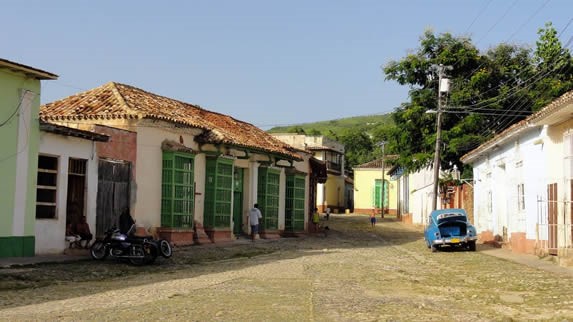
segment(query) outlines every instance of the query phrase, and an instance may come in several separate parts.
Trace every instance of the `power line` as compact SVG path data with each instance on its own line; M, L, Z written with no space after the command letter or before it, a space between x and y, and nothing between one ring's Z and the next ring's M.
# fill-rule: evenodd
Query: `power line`
M15 109L14 110L5 121L0 122L0 127L1 127L7 124L20 110L25 96L27 92L33 93L35 93L29 90L24 90L24 91L20 97L20 99Z
M477 44L481 42L491 31L497 27L497 26L505 17L513 8L516 4L517 4L518 0L514 0L514 1L506 10L503 14L490 28L476 43Z
M533 14L529 16L527 20L507 39L510 40L524 27L548 4L551 0L546 0Z
M477 20L483 13L488 6L490 5L493 0L489 0L482 8L480 11L474 18L470 24L466 29L465 33L467 33L471 28Z

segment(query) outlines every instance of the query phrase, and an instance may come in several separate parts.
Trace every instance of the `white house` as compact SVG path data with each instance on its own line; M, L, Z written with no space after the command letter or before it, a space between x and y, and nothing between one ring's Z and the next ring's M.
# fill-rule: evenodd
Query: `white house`
M433 168L429 167L430 168L424 168L416 172L410 173L408 175L408 183L410 192L409 199L409 211L411 215L411 222L414 224L425 224L427 221L432 210L432 199L434 196L433 190L434 176ZM438 208L441 203L437 202Z
M98 179L98 158L96 154L95 142L104 142L108 140L108 136L87 131L41 122L40 127L39 155L38 159L36 212L35 231L35 254L61 253L68 245L65 240L66 222L74 224L80 221L84 215L90 227L95 227L96 217L96 202Z
M572 244L572 223L573 147L573 91L565 94L538 112L511 127L462 157L462 162L473 165L474 181L474 214L476 227L482 241L495 241L506 245L516 252L556 254L561 258L566 258L571 254Z

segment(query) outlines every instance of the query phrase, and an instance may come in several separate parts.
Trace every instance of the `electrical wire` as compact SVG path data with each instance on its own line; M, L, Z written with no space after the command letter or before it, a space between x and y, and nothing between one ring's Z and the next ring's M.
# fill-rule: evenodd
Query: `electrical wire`
M479 12L474 18L468 27L466 28L465 33L469 33L468 32L478 19L483 13L486 9L491 3L494 0L489 0L482 8Z
M30 141L30 134L29 127L26 122L28 120L22 119L22 125L25 129L26 137L23 146L15 153L6 156L2 158L0 158L0 163L4 162L15 157L16 157L22 153L27 150L29 139ZM21 105L25 94L21 96L19 105L18 106L18 112L21 108ZM36 95L34 99L35 100L39 100L39 95ZM37 94L37 93L27 90L24 91L29 92Z
M518 32L522 29L548 4L551 0L546 0L533 14L529 16L527 20L508 38L508 41L512 39L516 36Z
M9 115L7 119L1 122L0 123L0 127L4 126L5 125L16 115L17 115L20 110L21 107L25 96L28 92L33 93L32 91L25 89L24 90L17 105L14 109L12 113Z
M508 40L512 38L520 30L535 16L548 4L550 0L546 0L533 14L531 14L524 24L521 25ZM478 67L471 72L469 78L470 78L480 69L486 64L483 61ZM527 72L527 69L522 69L518 74L514 76L514 82L516 82L520 79L518 77L522 75L523 73ZM488 93L499 88L506 84L500 84L484 92L480 94L483 95ZM569 26L573 20L572 17L567 24L559 33L558 39L563 33ZM573 36L566 44L564 47L568 47L571 41L573 41ZM483 102L479 102L473 105L483 104ZM496 98L490 98L487 100L494 99ZM497 24L499 22L499 21L495 23ZM511 87L510 90L511 92Z
M506 15L511 11L516 4L517 4L518 0L514 0L514 1L506 10L503 14L490 28L476 43L477 44L479 44L489 33L495 29L500 22L505 19Z

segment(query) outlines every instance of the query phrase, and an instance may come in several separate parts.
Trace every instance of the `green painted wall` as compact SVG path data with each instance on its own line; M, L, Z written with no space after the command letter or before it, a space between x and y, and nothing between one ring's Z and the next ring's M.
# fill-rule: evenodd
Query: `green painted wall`
M38 116L39 112L41 84L39 80L27 77L22 73L13 72L7 69L0 68L0 147L0 177L2 181L0 188L0 257L13 256L28 256L33 255L34 247L35 221L36 178L39 141L39 129ZM14 220L15 194L16 180L23 180L16 177L17 156L22 153L28 153L28 174L25 207L25 213L16 215L24 217L24 233L14 237L13 229ZM21 96L21 89L26 89L37 94L32 103L31 120L26 120L27 136L26 144L18 151L19 114L14 112L18 109Z

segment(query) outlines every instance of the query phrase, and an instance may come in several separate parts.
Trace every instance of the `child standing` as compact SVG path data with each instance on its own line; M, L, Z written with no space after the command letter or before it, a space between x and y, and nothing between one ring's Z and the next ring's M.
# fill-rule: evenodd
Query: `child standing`
M371 215L370 213L370 218L371 226L374 227L375 227L376 221L376 217L374 213L372 213Z
M312 222L315 228L315 232L316 230L317 232L319 227L318 227L320 219L320 216L318 212L318 208L314 208L314 211L312 215Z

